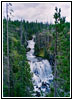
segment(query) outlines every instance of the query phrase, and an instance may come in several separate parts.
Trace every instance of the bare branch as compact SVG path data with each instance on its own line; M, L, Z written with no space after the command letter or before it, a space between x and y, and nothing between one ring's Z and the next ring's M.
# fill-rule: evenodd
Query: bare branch
M10 10L11 12L15 12L11 9Z
M10 6L13 6L11 5L13 4L9 3Z

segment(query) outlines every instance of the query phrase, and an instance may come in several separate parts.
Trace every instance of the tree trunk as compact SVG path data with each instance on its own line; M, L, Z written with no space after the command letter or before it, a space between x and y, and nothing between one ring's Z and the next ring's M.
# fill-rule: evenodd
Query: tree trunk
M8 4L6 4L6 8L7 20L7 59L8 71L7 69L8 73L7 71L8 75L7 74L8 77L8 96L10 96L10 78L9 80L10 76L10 72L9 61L9 44L8 31Z
M25 32L25 47L27 44L27 32Z
M56 98L57 94L57 80L56 82L57 76L57 58L56 60L57 52L57 25L56 27L56 35L55 48L55 60L54 73L54 79L55 77L54 84L54 95Z
M21 21L20 32L21 44L22 46L22 19Z

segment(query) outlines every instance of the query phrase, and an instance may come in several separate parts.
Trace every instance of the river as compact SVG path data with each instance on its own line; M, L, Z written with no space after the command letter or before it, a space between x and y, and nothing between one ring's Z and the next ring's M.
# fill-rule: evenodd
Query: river
M28 44L27 48L30 48L30 52L29 50L26 55L30 65L31 71L33 74L33 79L32 77L34 87L34 91L35 91L34 95L38 97L39 96L46 96L47 92L48 94L50 90L50 85L53 79L52 70L51 66L48 60L47 59L43 59L39 57L36 57L34 54L34 45L35 47L34 36L32 40L28 40L28 42L27 40Z

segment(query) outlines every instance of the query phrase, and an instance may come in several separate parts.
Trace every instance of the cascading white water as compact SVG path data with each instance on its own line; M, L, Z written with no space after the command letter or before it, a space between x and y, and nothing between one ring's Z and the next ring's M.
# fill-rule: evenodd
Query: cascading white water
M35 46L34 37L33 39L28 41L28 46L26 47L31 49L29 50L31 51L27 52L27 58L29 61L30 66L31 70L31 71L33 74L33 79L34 83L33 81L34 89L34 91L37 93L39 93L37 96L39 96L40 93L42 91L43 94L45 94L49 92L50 88L49 85L50 87L50 83L53 79L53 77L51 67L48 61L49 60L45 60L41 58L36 57L34 54L34 44Z

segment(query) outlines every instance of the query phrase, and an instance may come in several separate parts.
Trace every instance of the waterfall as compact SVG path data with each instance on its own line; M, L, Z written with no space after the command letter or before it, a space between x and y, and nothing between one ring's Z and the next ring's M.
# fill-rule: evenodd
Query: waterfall
M45 96L48 92L49 94L50 89L50 85L53 79L52 71L51 66L48 60L44 59L41 59L39 56L39 58L34 55L34 45L35 47L34 36L32 40L28 40L28 44L27 48L30 48L30 52L29 50L26 55L30 65L31 71L33 74L33 79L32 77L34 87L35 95L36 96L41 96L41 93L40 95L41 91L43 95L42 96Z

